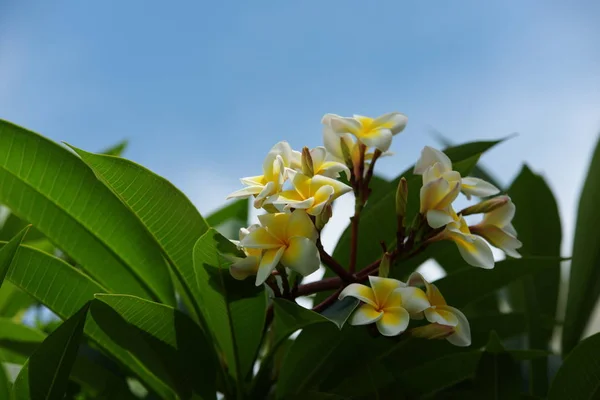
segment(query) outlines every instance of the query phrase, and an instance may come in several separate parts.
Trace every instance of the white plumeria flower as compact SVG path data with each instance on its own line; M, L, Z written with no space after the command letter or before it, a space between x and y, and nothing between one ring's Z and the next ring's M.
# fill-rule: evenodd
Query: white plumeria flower
M273 196L267 203L272 204L280 211L287 211L292 208L297 209L304 209L309 214L315 216L320 215L325 206L329 204L338 197L352 190L351 187L335 179L320 175L309 177L299 172L292 170L288 170L287 174L291 182L293 189L280 192L277 196Z
M429 322L440 325L452 327L452 331L447 331L446 339L451 343L457 346L465 347L471 345L471 340L470 325L464 314L459 310L448 305L438 288L433 284L426 281L421 274L415 272L409 277L408 286L425 287L425 293L430 306L423 311L422 313ZM432 333L437 333L433 330Z
M509 200L505 204L485 214L482 221L476 225L469 228L472 232L483 237L494 246L502 250L511 257L518 258L522 257L516 250L522 247L522 243L517 238L517 233L511 222L516 212L516 208L514 204L508 196L500 196Z
M457 197L460 191L461 181L460 173L451 170L447 170L438 162L437 162L426 169L423 175L423 185L420 190L420 213L426 216L429 226L435 229L442 227L453 221L451 209L451 204Z
M313 164L313 171L314 175L321 175L332 178L336 178L340 177L343 171L349 178L349 171L347 166L341 161L337 160L329 155L325 147L320 146L310 150L310 154ZM293 160L291 168L298 172L302 172L302 153L298 151L293 151Z
M340 293L339 300L348 296L356 298L363 302L354 312L348 322L353 325L364 325L375 323L380 333L385 336L396 336L403 332L407 329L410 319L410 314L419 313L429 307L429 303L424 292L420 289L413 287L406 287L405 283L394 279L371 276L369 278L371 287L355 283L349 285Z
M428 169L436 164L440 164L438 168L442 175L452 170L452 163L448 156L442 152L429 146L425 146L422 151L420 158L415 165L413 173L419 175L425 174ZM465 177L461 179L461 190L470 200L471 196L484 197L490 196L500 193L499 189L493 185L481 179L473 177Z
M358 115L351 117L343 117L333 114L326 114L323 118L323 122L330 127L337 134L343 137L345 135L350 134L356 137L356 139L368 147L373 147L378 149L382 152L387 151L391 144L393 135L400 133L405 128L408 119L404 114L397 112L392 112L376 118L372 118Z
M246 228L241 228L240 230L239 237L240 241L232 241L245 253L246 257L242 258L229 255L224 256L234 263L230 267L230 273L232 277L238 280L243 280L252 275L256 275L260 264L263 250L261 249L249 248L245 248L241 245L241 241L252 231L258 228L260 226L256 224Z
M360 146L356 139L350 134L336 134L330 125L331 118L334 114L326 114L321 121L324 124L323 133L323 142L328 153L327 158L334 161L345 163L341 142L343 140L350 153L352 165L358 165L360 161ZM371 149L367 149L364 156L364 162L367 163L373 158L374 153ZM380 156L390 155L390 152L385 152Z
M241 245L246 249L264 249L256 277L256 286L262 285L279 263L303 276L306 276L316 271L320 265L320 258L316 243L318 235L316 228L307 213L303 210L296 210L291 213L266 214L258 216L261 226L249 232L241 241Z
M470 265L487 269L492 269L494 266L494 261L493 254L488 244L480 237L471 232L468 225L463 217L456 214L452 207L447 210L454 220L447 224L442 232L434 237L432 240L450 240L455 242L463 259Z
M263 163L263 175L241 178L241 182L247 187L230 194L226 199L235 198L243 198L255 195L254 208L261 208L267 198L281 191L285 178L285 167L292 167L293 159L293 153L290 146L287 142L283 141L276 144L268 153Z

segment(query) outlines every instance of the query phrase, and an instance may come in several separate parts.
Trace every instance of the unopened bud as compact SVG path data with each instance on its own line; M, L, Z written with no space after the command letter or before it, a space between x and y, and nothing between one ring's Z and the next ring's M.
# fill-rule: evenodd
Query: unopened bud
M510 201L510 197L505 195L489 199L481 202L472 206L466 208L459 212L462 216L483 213L489 213L506 204Z
M340 144L344 161L347 167L353 172L354 168L351 153L347 143L342 136L340 139Z
M454 333L454 327L440 324L436 323L432 323L424 326L414 328L409 331L413 337L429 339L444 339Z
M388 277L389 273L391 260L391 256L389 252L385 252L382 257L381 261L379 265L379 277L386 278Z
M310 177L314 176L314 172L313 161L309 150L308 147L304 147L302 150L301 167L302 165L302 173L307 176Z
M399 182L396 193L396 214L399 219L401 218L404 219L406 212L407 205L408 199L408 188L407 181L403 176Z
M318 231L321 231L330 219L332 215L332 207L331 203L328 203L323 209L321 213L316 217L315 225Z

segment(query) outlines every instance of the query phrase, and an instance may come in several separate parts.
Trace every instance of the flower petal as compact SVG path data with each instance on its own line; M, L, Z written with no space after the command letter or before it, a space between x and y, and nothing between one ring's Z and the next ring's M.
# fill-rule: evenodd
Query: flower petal
M470 326L468 321L465 315L459 310L453 307L445 306L444 309L454 313L458 320L458 324L454 328L454 333L446 339L452 344L463 347L470 346L471 344L471 337Z
M493 254L489 246L483 239L475 235L471 235L472 242L459 237L459 235L453 236L455 242L463 259L470 265L487 269L492 269L494 266L494 261Z
M410 320L410 315L406 310L402 308L398 308L391 311L386 311L383 313L383 317L376 321L377 328L382 335L387 336L395 336L405 331L409 324Z
M420 213L424 213L429 210L436 209L438 208L438 206L448 194L451 188L449 182L441 177L422 186L420 190Z
M462 179L461 184L461 188L462 192L470 199L470 196L485 197L491 196L499 193L500 191L497 187L486 181L478 178L472 177L466 177Z
M262 226L274 237L278 239L280 244L287 239L287 227L290 219L290 215L283 213L271 213L267 214L264 214L257 216Z
M454 313L450 311L443 309L443 307L432 307L424 311L425 316L429 322L436 323L443 325L450 326L455 326L458 324L458 320Z
M318 233L312 221L308 215L304 210L295 210L289 217L287 228L287 237L292 238L290 237L298 236L308 238L315 243L318 236Z
M382 128L378 128L372 130L367 133L357 135L358 139L364 144L369 147L374 147L378 149L383 152L388 150L392 142L393 135L391 129Z
M419 159L415 165L413 173L419 175L423 174L426 169L438 162L440 163L444 170L444 171L448 171L452 170L452 163L448 156L442 152L429 146L425 146L422 151Z
M259 286L265 282L270 275L272 271L276 268L283 254L285 249L284 247L281 247L277 249L271 249L264 252L257 272L255 284Z
M335 117L331 116L329 120L329 125L335 133L339 134L350 133L356 135L358 135L361 130L361 124L356 119L336 116Z
M356 298L367 304L371 305L373 307L377 306L374 294L372 289L368 286L356 283L352 283L345 288L340 294L338 298L341 300L348 296Z
M317 270L320 265L320 259L318 250L315 243L308 238L304 237L292 237L281 258L281 262L284 266L297 272L303 276L309 275Z
M250 186L259 186L263 187L266 182L265 181L264 175L260 175L258 176L254 176L242 178L239 180L244 184Z
M234 263L230 267L230 275L237 280L243 280L252 275L256 275L259 265L260 261L260 257L254 256L248 256L244 258L237 258Z
M311 196L315 196L316 192L321 188L325 186L329 186L333 188L333 199L337 198L342 195L352 190L352 188L344 183L332 178L320 175L316 175L311 179L310 186L310 190Z
M408 117L402 113L396 112L391 112L378 117L373 121L373 125L379 127L383 127L388 129L395 135L401 132L406 126L408 121Z
M395 290L388 300L388 304L395 295L399 294L401 297L402 308L406 309L410 314L413 314L421 312L427 309L431 306L426 294L423 290L415 287L406 287L402 288L399 288Z
M508 225L510 225L516 211L516 207L512 201L511 201L502 206L484 215L483 219L481 224L488 225L493 225L502 228Z
M271 249L278 248L282 246L282 242L280 241L270 233L264 227L260 227L248 233L240 242L243 247L250 248L267 249Z
M428 300L432 306L446 305L445 299L442 295L437 286L425 280L421 274L417 272L413 272L410 276L407 283L411 286L421 287L425 289Z
M430 227L436 229L444 226L454 221L453 217L445 211L441 210L428 210L426 214L427 221Z
M350 325L365 325L370 324L377 321L383 317L384 313L380 311L378 311L369 304L361 304L354 312L351 317L349 321Z
M385 305L390 294L396 289L407 286L406 284L398 280L389 278L385 278L374 276L369 276L369 281L374 294L375 299L377 304L382 307Z
M486 225L482 226L477 226L473 227L473 232L483 237L494 246L502 250L507 254L515 258L519 258L522 256L515 250L522 247L522 243L516 237L505 231L505 230L493 225Z
M236 191L230 194L225 198L227 199L238 198L243 198L258 194L263 190L263 186L250 186Z

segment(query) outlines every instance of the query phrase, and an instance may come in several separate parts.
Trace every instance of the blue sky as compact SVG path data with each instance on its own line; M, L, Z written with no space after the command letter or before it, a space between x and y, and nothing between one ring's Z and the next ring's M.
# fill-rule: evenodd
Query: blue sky
M396 110L409 115L408 128L391 145L397 156L380 161L381 174L392 177L415 161L424 144L436 144L430 129L438 129L454 142L498 138L516 132L520 135L490 152L483 158L504 184L511 181L524 161L547 178L558 199L565 226L565 255L569 252L577 198L590 155L600 129L600 26L597 22L600 8L598 1L499 1L403 2L398 1L210 2L108 1L96 2L64 1L59 2L2 0L0 4L0 117L93 152L127 137L131 145L125 155L173 181L205 212L220 205L224 196L239 187L238 177L257 174L266 151L279 140L287 140L296 148L321 144L320 118L324 113L377 115ZM341 210L335 226L344 225L346 216Z

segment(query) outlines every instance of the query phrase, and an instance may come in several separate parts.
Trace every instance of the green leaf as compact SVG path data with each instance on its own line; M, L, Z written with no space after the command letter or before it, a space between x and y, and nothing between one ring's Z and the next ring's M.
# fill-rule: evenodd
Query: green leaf
M580 197L578 209L569 282L568 296L562 338L562 352L566 355L574 348L579 341L588 323L600 295L600 235L596 234L600 224L600 210L598 206L600 199L600 140L596 147Z
M357 257L357 267L358 271L381 256L381 240L385 241L388 245L395 241L396 233L396 218L392 218L395 214L395 195L397 186L401 177L406 177L408 185L408 208L407 221L410 223L412 217L418 212L419 198L419 193L422 182L422 177L412 174L413 166L402 173L385 188L380 184L375 191L378 195L369 200L361 216L358 242L359 246ZM444 151L454 163L454 168L464 175L468 174L477 161L481 154L502 141L486 141L469 143L449 148ZM349 226L341 236L333 253L333 257L346 267L349 263L351 232ZM326 298L330 292L318 293L315 299L317 303ZM325 273L326 278L334 275L328 268Z
M224 236L231 239L238 239L239 229L248 225L249 211L249 199L241 199L232 202L226 205L209 215L206 219L207 223L212 227L216 229Z
M71 369L75 361L82 336L86 318L89 307L89 302L51 334L45 340L23 367L16 380L13 387L13 393L14 399L29 399L33 400L42 399L48 400L53 399L59 400L63 398L66 391Z
M159 250L137 219L103 184L98 181L88 167L76 156L66 149L30 131L0 120L0 202L8 206L15 214L31 223L74 260L91 276L108 289L163 301L172 304L175 300L169 272Z
M4 364L2 361L2 357L0 357L0 398L9 400L11 391L11 386L12 386L9 380L7 372L5 369Z
M352 313L360 303L358 299L350 297L347 297L342 300L338 300L334 302L331 306L324 310L321 315L322 315L329 320L335 323L340 330L343 326Z
M499 338L493 330L490 335L490 338L485 350L482 354L476 370L474 385L476 390L481 398L490 399L506 399L510 400L518 398L521 384L520 371L519 365L513 357L504 348Z
M293 333L298 330L314 324L330 322L327 318L317 313L300 306L294 302L279 298L273 299L274 317L272 328L274 333L273 344L274 350Z
M90 398L95 399L126 400L133 400L138 399L131 392L128 387L125 377L120 377L101 365L86 357L79 356L75 361L71 374L71 380L81 385L85 392Z
M239 382L243 381L251 369L260 343L266 316L267 302L267 296L263 287L256 287L250 280L242 281L237 281L230 276L228 268L230 263L223 258L220 254L237 253L236 246L212 228L199 239L194 248L194 264L203 306L202 311L206 322L214 338L223 352L231 373Z
M110 156L115 156L120 157L125 150L128 146L128 140L124 140L100 152L102 154Z
M4 281L6 275L18 249L24 237L29 229L29 227L26 227L14 237L5 245L0 249L0 289Z
M108 295L98 294L96 298L110 307L110 309L93 306L92 311L99 326L108 333L113 340L142 359L149 357L156 358L165 368L181 397L188 398L195 396L204 399L215 398L216 389L215 385L217 365L217 359L212 345L198 325L183 313L168 306L127 295ZM155 354L137 354L140 349L145 353L149 351ZM139 341L143 341L148 345L141 348ZM125 324L118 322L121 319Z
M600 332L583 340L571 351L558 371L551 385L548 397L548 400L587 400L598 399L600 396Z
M17 316L20 312L22 313L34 303L34 299L26 293L7 280L5 280L0 291L0 317L13 318Z
M89 301L94 299L94 294L107 292L104 288L90 278L60 259L26 246L21 246L8 273L6 278L47 307L61 318L66 320L72 316ZM93 318L88 318L85 329L85 334L102 347L139 377L154 390L165 398L174 398L173 393L169 388L135 359L125 350L120 347L98 327Z
M0 348L10 350L13 354L20 355L20 358L11 360L12 362L19 360L23 362L35 351L41 342L45 339L46 335L42 332L26 326L6 318L0 318Z
M0 241L8 241L15 236L30 224L28 223L17 216L11 212L6 218L0 230ZM43 234L31 226L27 234L27 239L28 241L40 239L44 237Z
M195 315L199 317L199 295L193 265L193 248L196 241L208 230L208 225L187 197L168 181L143 167L126 159L89 153L71 146L71 147L94 172L99 179L118 196L121 200L143 224L172 266L182 285L185 297L192 306Z
M488 270L472 267L468 267L447 276L435 282L449 304L458 308L464 307L472 302L476 301L516 280L532 274L553 273L557 267L555 264L556 258L524 258L520 259L507 259L496 263L494 269Z
M524 310L528 319L528 348L548 350L555 326L547 321L556 320L556 313L560 280L560 250L562 235L561 223L557 205L552 192L543 178L533 172L525 165L509 189L508 193L517 207L517 211L513 220L513 224L523 245L519 252L524 256L542 256L555 257L556 261L546 261L547 265L553 267L541 273L531 275L516 283L510 289L519 291L524 301ZM548 361L542 358L531 363L530 378L531 394L542 397L546 396L548 388ZM513 309L519 308L513 304Z

